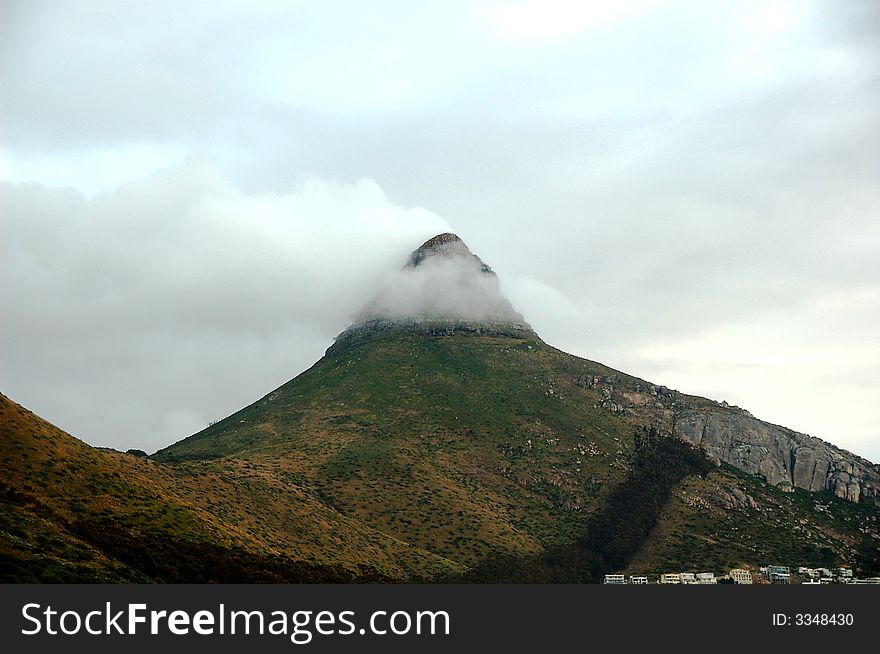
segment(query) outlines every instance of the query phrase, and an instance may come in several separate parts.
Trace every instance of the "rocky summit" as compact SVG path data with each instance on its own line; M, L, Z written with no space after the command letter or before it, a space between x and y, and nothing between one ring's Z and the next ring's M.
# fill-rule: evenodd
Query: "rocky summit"
M598 582L609 572L644 574L683 570L756 569L769 563L813 567L849 566L859 576L880 576L880 467L816 438L761 421L743 409L676 390L561 351L544 342L502 294L495 273L454 234L440 234L416 249L312 368L227 417L149 457L91 448L0 395L0 454L6 474L0 488L0 581L397 581Z
M388 276L381 291L359 311L350 327L337 337L337 341L346 341L382 330L407 328L435 334L462 331L474 333L495 333L512 334L531 332L531 328L501 292L497 276L456 234L444 233L430 239L412 252L404 267Z

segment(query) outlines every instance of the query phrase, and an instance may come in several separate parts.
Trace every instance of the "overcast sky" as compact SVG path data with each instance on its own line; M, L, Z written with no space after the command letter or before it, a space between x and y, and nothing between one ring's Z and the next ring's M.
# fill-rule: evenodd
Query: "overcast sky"
M880 462L880 5L876 0L683 2L657 0L466 2L5 2L0 7L0 290L2 294L0 391L91 444L156 451L253 401L311 365L412 249L437 232L454 231L496 271L513 306L553 345L671 387L744 406L757 416L819 437Z

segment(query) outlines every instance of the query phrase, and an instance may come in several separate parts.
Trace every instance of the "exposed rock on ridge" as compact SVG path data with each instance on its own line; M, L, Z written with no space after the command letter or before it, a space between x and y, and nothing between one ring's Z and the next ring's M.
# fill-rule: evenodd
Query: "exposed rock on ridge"
M413 318L409 319L389 320L375 319L353 325L336 337L334 344L327 349L325 354L332 356L344 350L351 344L380 335L384 336L396 331L429 336L450 336L454 334L495 335L516 338L529 338L534 339L538 338L528 323L494 322L477 322L461 320L440 320L425 318Z
M863 500L880 503L880 470L877 465L816 438L733 411L710 412L686 409L676 416L674 433L685 440L699 446L719 459L747 472L763 476L768 482L784 489L799 488L812 491L830 490L839 497L855 502Z
M580 377L574 380L574 385L594 394L597 405L632 422L645 426L653 425L702 448L718 465L722 461L746 472L763 477L767 482L784 490L799 488L811 491L829 491L841 498L854 502L870 502L880 507L880 466L817 438L757 419L746 410L720 402L685 394L620 373L613 375Z
M412 268L418 267L424 261L430 257L459 257L472 258L479 263L481 272L494 275L493 270L476 255L472 253L465 243L454 233L443 233L432 238L424 243L411 254L405 267Z

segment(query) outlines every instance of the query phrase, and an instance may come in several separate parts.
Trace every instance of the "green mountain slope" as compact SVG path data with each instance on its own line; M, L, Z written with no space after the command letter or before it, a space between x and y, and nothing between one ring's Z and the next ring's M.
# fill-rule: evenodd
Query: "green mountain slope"
M529 552L577 536L590 509L596 507L604 488L614 485L625 474L625 454L631 440L631 426L609 412L594 408L570 388L572 378L587 371L612 372L561 353L537 340L468 335L434 338L403 332L392 332L339 351L258 402L186 440L154 455L157 461L221 460L226 457L282 467L307 482L324 502L387 533L468 565L496 551Z
M663 423L665 412L652 412L637 398L628 412L610 406L604 385L584 383L593 378L612 380L618 389L649 389L649 383L555 349L534 336L445 331L438 335L404 327L384 329L336 344L314 367L260 400L199 433L155 454L154 459L173 466L217 471L233 462L283 472L341 515L463 566L477 569L496 559L529 567L540 553L581 542L615 492L635 476L634 438L641 428ZM655 526L631 552L630 568L648 571L686 566L719 569L737 564L756 565L783 559L793 565L850 564L875 556L860 529L876 525L877 509L872 503L851 503L827 493L784 492L751 475L716 462L699 474L676 481ZM718 406L712 401L677 394L690 410ZM827 512L813 509L813 502L832 505L839 520L829 521ZM552 580L573 580L555 573Z

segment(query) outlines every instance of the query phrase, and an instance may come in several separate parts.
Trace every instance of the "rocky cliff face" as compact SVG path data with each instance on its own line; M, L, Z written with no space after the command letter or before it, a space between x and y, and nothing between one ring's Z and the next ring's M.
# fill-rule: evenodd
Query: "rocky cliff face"
M380 334L384 336L393 332L404 332L408 334L419 334L432 337L443 336L451 336L456 334L489 335L505 337L527 339L539 338L527 323L454 320L450 319L402 318L393 320L383 319L373 319L353 325L336 337L334 344L327 349L325 354L333 356L338 354L354 344L371 338Z
M689 408L685 406L675 416L674 433L685 440L699 446L715 457L747 472L763 476L768 482L784 489L799 488L812 491L830 490L839 497L855 502L864 500L880 503L880 467L851 453L839 449L819 439L759 420L743 412L732 409L715 411Z
M880 466L817 438L757 419L744 409L708 399L688 395L620 373L612 375L580 377L574 380L574 385L594 394L597 405L637 425L654 426L702 448L716 463L725 462L746 472L763 477L768 483L786 490L797 488L812 491L830 491L839 497L854 502L870 502L880 507Z

